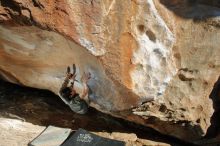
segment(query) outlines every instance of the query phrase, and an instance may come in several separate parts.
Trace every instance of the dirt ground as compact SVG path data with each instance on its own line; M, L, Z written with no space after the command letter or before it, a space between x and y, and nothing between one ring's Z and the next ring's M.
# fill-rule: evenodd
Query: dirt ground
M15 119L4 118L0 118L0 128L1 132L0 133L0 137L1 141L0 146L27 146L30 141L31 141L41 133L45 128L44 126L33 125L33 124L19 120ZM126 146L138 146L147 145L156 146L154 145L161 146L170 146L169 144L156 142L148 140L140 139L134 134L123 133L117 132L112 133L104 132L92 132L103 137L114 139L121 140L126 142Z
M12 119L4 118L0 118L0 137L1 143L0 141L0 146L27 146L28 143L43 131L45 127L43 126L34 125L30 123L21 121L21 120Z

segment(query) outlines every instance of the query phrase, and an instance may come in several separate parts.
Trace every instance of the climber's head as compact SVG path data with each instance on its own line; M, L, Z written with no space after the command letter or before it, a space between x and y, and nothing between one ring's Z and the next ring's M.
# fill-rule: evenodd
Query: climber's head
M62 97L66 98L66 99L70 97L71 93L71 88L67 87L63 89L60 94L61 94Z

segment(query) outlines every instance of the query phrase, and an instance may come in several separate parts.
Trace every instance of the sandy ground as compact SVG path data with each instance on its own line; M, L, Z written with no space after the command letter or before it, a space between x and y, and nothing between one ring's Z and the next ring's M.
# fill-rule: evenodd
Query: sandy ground
M44 126L33 125L33 124L26 122L20 121L22 120L4 118L0 118L0 146L27 146L28 143L42 132L45 128Z
M31 141L41 133L45 128L44 126L33 125L33 124L16 119L2 118L0 118L0 146L27 146L30 141ZM148 140L136 138L138 137L133 133L126 133L114 132L110 133L104 132L92 132L103 137L119 140L124 141L126 142L126 146L141 146L145 145L152 146L170 146L169 144L156 142Z

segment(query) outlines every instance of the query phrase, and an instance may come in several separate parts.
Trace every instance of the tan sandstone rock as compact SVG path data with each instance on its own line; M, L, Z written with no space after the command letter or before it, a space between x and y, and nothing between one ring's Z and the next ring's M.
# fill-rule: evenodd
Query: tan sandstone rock
M64 78L66 67L74 62L78 68L78 80L84 71L92 73L92 78L88 83L93 92L92 106L101 111L144 125L152 127L161 132L189 141L197 140L203 136L210 125L210 118L213 112L212 102L209 96L215 83L219 77L220 67L220 55L219 40L220 36L219 19L220 10L214 1L209 3L201 0L196 3L191 3L186 0L115 0L38 0L1 0L0 5L0 72L2 77L11 82L37 88L48 89L57 94Z

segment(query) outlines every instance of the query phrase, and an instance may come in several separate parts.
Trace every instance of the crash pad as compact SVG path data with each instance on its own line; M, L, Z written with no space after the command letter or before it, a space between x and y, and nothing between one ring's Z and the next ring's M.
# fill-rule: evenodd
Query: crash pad
M125 146L125 142L111 139L106 138L96 135L85 130L80 128L79 130L78 130L73 134L69 136L69 138L60 146Z
M60 146L67 138L70 134L71 133L71 129L67 128L61 128L52 126L48 126L42 133L27 145L29 146Z

